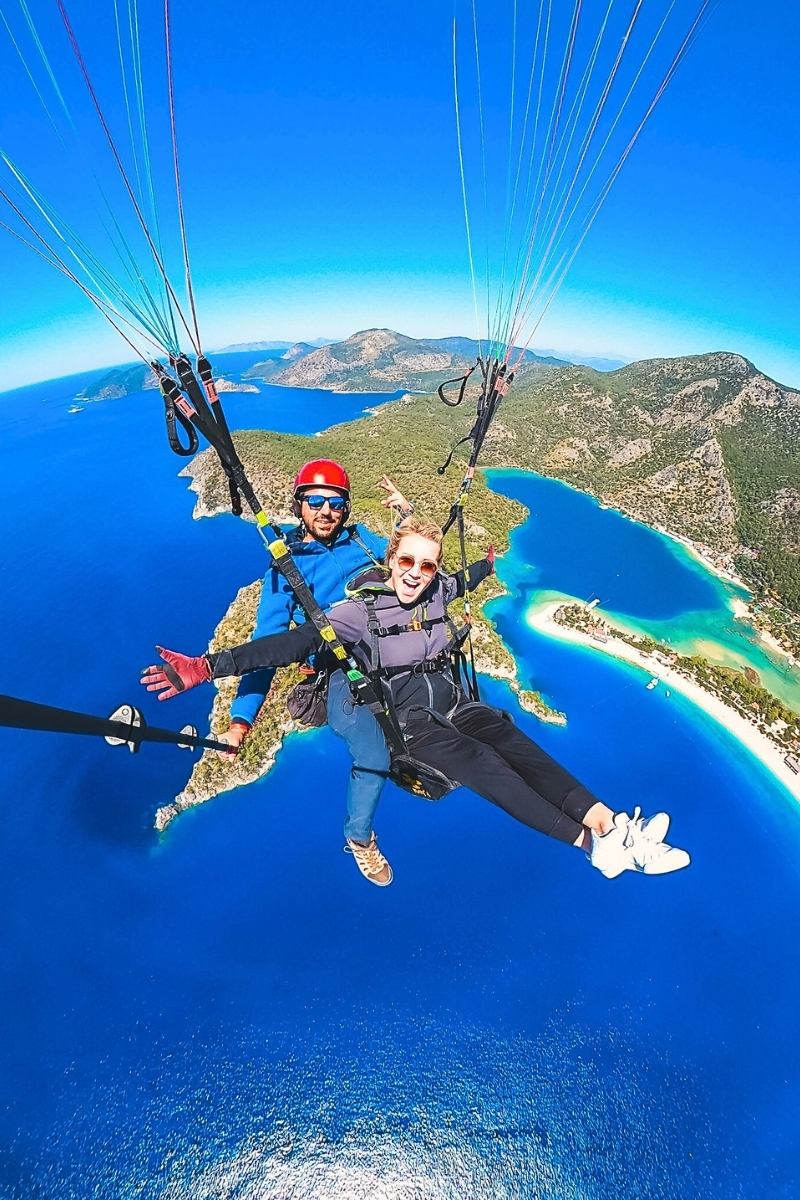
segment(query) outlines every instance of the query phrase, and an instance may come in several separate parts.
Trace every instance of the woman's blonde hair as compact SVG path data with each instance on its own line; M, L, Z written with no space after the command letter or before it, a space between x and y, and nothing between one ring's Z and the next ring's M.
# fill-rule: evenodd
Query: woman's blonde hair
M438 548L437 562L441 564L443 534L441 528L433 522L427 521L417 516L412 515L403 520L392 532L387 549L385 559L387 566L390 560L396 553L401 540L408 535L416 535L434 542Z

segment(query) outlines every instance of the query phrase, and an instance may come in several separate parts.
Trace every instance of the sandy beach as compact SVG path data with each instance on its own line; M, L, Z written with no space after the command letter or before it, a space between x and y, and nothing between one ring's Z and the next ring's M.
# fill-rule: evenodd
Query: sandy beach
M631 646L626 642L610 634L607 643L599 643L578 631L555 622L554 615L557 609L570 601L566 598L531 607L525 616L528 626L546 635L579 644L601 653L606 653L637 666L649 677L656 676L661 680L659 686L681 693L720 724L762 762L795 799L800 800L800 776L794 774L784 763L785 752L774 745L771 740L743 716L694 681Z

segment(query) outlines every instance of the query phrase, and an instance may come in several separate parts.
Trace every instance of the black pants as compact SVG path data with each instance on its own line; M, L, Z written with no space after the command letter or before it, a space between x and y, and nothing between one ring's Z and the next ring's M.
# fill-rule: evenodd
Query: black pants
M406 725L406 735L411 754L494 803L519 821L547 835L573 844L583 831L582 820L589 809L599 801L590 792L498 710L479 703L467 703L459 706L447 722L421 710L412 710Z

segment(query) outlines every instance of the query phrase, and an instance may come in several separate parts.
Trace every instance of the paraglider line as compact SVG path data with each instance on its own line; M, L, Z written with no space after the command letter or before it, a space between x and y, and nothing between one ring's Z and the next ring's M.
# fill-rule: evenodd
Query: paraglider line
M170 7L169 0L164 0L164 17L166 64L170 123L176 196L187 292L195 334L195 348L200 355L201 341L192 280L186 231L177 136L172 58L172 45L170 21Z
M118 168L126 190L157 266L163 276L166 286L186 332L196 352L200 353L200 348L195 342L190 328L184 316L177 296L170 281L162 260L146 222L115 143L98 98L63 0L57 0L57 5L71 45L108 144Z

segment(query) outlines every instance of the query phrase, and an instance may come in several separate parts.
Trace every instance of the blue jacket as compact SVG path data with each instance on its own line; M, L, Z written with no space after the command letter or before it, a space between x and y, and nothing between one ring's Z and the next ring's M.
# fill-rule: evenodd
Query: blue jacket
M345 585L352 577L372 565L374 558L382 562L388 541L362 526L346 526L331 546L315 540L303 542L298 530L292 530L286 537L287 544L312 593L322 609L326 610L345 597ZM265 577L253 639L288 630L292 622L305 623L306 616L281 574L273 567ZM231 710L231 720L253 723L265 699L275 673L275 667L249 674L241 683Z

